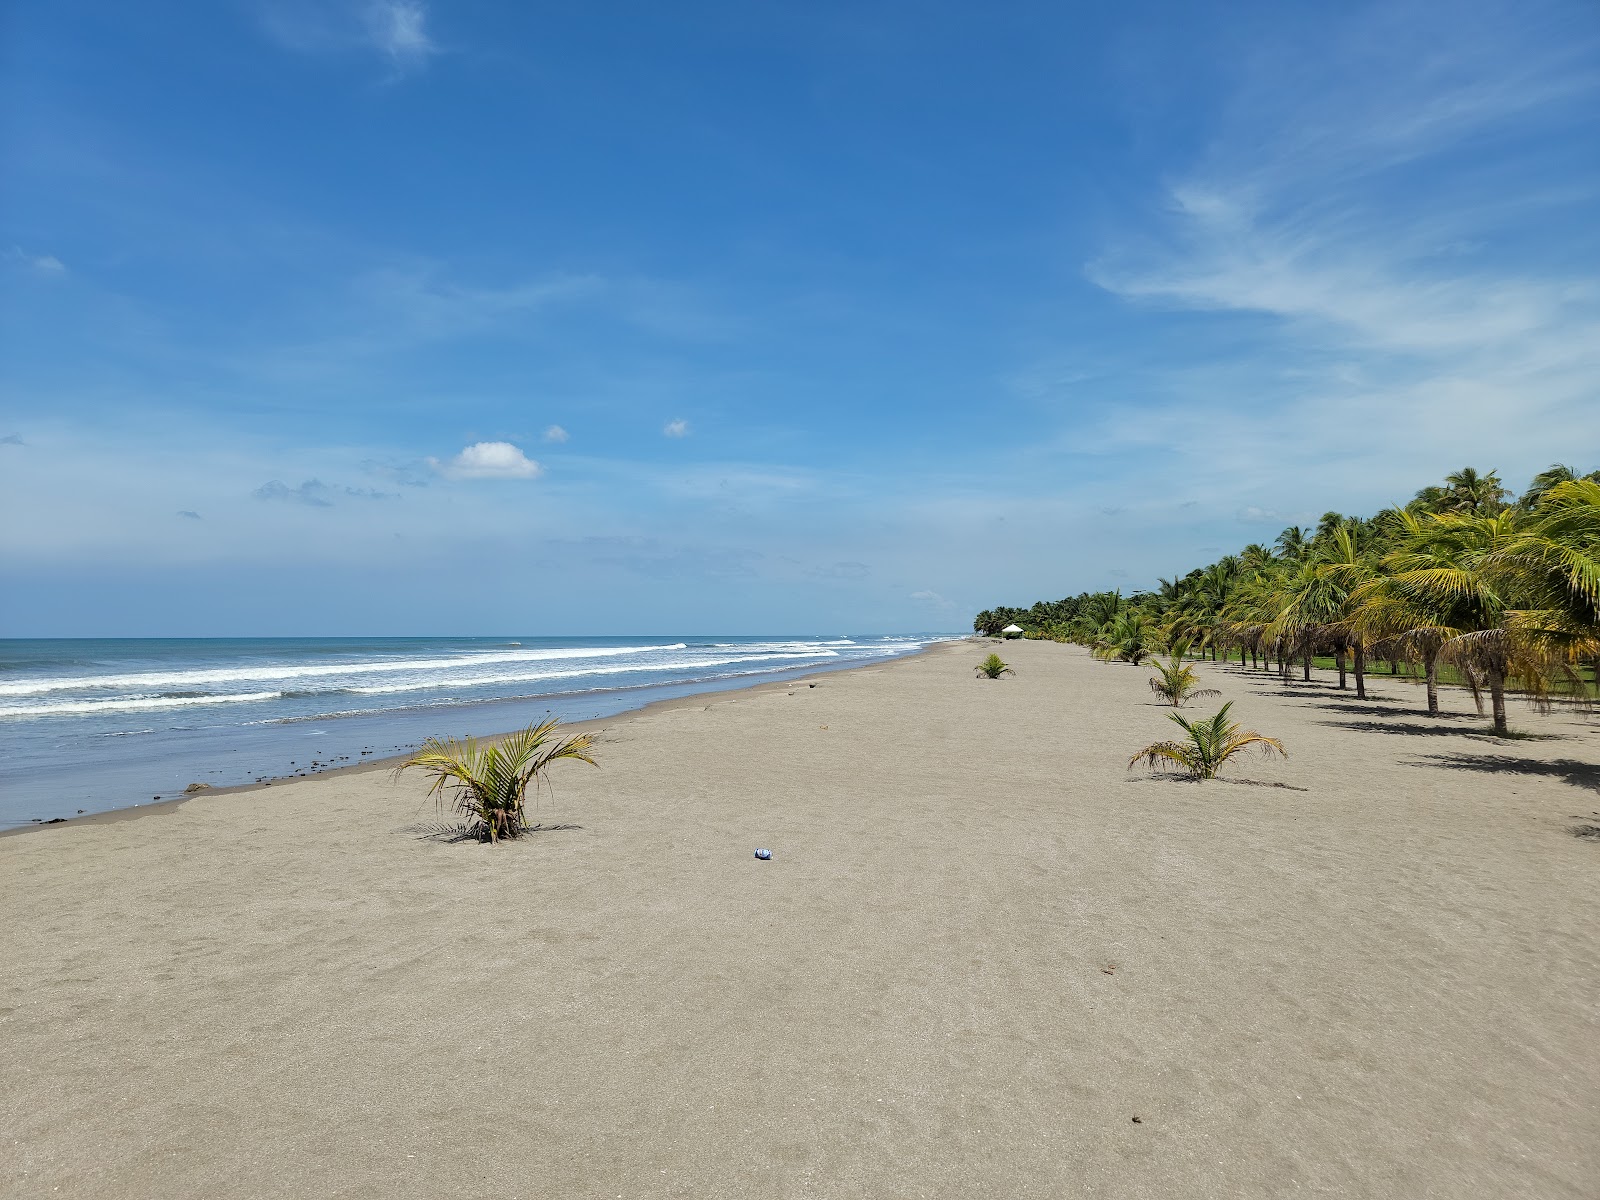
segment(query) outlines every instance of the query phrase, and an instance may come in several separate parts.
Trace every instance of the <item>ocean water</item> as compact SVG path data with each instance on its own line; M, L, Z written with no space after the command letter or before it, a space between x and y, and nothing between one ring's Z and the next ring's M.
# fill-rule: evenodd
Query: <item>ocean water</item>
M0 824L7 827L173 798L193 781L221 787L337 767L407 751L428 736L499 733L554 715L568 721L607 716L669 697L742 686L789 675L895 658L954 635L740 637L233 639L0 639Z

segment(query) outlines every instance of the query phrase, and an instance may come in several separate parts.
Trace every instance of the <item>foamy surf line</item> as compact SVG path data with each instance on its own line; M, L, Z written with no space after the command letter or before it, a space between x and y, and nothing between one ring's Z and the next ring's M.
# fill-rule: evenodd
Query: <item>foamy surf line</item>
M279 691L56 701L37 704L0 706L0 719L142 711L240 703L261 703L279 700L309 699L331 695L384 695L413 691L457 689L644 672L693 671L751 662L790 661L800 659L819 661L838 656L833 650L786 652L705 659L686 659L669 662L479 677L448 676L385 687L361 687L292 692Z
M444 670L475 665L640 654L688 649L686 642L667 645L635 647L566 648L465 654L446 658L384 660L185 671L159 674L127 674L92 677L63 677L0 683L0 695L32 695L51 691L129 688L178 687L189 685L327 677L345 674L418 670Z
M708 676L661 680L613 686L601 686L573 691L552 691L492 698L446 697L420 703L381 708L349 709L302 716L269 718L259 724L282 725L341 720L356 717L372 717L452 710L471 711L498 705L521 704L532 702L572 702L631 692L653 692L665 688L685 688L690 695L702 690L709 692L732 686L744 686L747 679L754 677L770 680L788 678L794 671L847 669L890 660L882 659L843 664L818 659L794 664L788 667L763 667Z

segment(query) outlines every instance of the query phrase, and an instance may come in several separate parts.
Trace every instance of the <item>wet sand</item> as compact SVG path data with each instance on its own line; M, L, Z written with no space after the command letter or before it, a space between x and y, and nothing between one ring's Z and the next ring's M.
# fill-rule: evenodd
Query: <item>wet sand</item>
M1594 716L1512 714L1536 739L1496 742L1461 693L1446 693L1458 715L1429 722L1418 688L1377 677L1366 705L1331 690L1206 664L1198 668L1247 725L1285 739L1289 761L1246 760L1235 783L1191 784L1124 769L1133 750L1172 731L1138 667L1100 665L1072 646L1007 643L1015 677L976 681L970 667L989 647L949 644L909 660L686 702L605 722L599 771L565 763L536 815L557 828L500 848L428 839L424 780L367 769L199 798L134 820L72 822L1 839L5 1152L0 1193L19 1196L1028 1197L1580 1197L1600 1192L1600 842L1571 832L1600 822L1600 736Z

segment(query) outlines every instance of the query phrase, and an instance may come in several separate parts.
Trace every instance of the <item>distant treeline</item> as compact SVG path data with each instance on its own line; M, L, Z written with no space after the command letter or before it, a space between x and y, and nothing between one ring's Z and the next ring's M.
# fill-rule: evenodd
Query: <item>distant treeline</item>
M1485 688L1495 699L1497 727L1504 728L1502 695L1508 681L1538 698L1560 691L1584 692L1578 667L1600 660L1600 470L1583 474L1560 464L1538 474L1520 496L1509 491L1496 473L1465 468L1418 492L1410 502L1366 518L1327 512L1314 528L1288 526L1270 546L1257 543L1147 590L1085 593L1023 607L999 606L977 614L973 630L992 637L1014 623L1030 637L1090 644L1101 656L1135 661L1159 649L1245 655L1253 662L1301 660L1308 678L1313 654L1332 654L1344 686L1346 657L1353 655L1358 693L1368 652L1415 663L1428 674L1431 710L1438 669L1446 663L1473 689Z

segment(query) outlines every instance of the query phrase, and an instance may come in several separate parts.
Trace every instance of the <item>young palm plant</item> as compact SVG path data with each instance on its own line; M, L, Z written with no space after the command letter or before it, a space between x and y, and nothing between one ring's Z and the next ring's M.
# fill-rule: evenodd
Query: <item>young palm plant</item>
M996 653L990 653L982 662L975 667L976 674L981 677L991 679L997 679L1008 673L1015 673Z
M529 828L525 812L525 797L530 784L537 788L545 772L556 760L571 759L595 765L592 735L582 734L559 740L553 735L559 720L551 718L487 746L473 738L428 739L395 773L416 767L434 778L428 794L437 796L441 806L450 803L466 820L466 834L481 841L497 842L501 838L517 838Z
M1129 760L1129 768L1142 763L1152 769L1175 765L1196 780L1213 779L1231 758L1253 747L1257 747L1268 756L1275 753L1286 759L1287 753L1280 740L1244 729L1228 720L1231 702L1226 704L1211 718L1191 721L1174 712L1168 717L1185 731L1186 740L1156 742L1142 749Z
M1183 656L1187 649L1186 644L1180 643L1173 647L1168 661L1164 664L1157 660L1152 660L1158 673L1149 680L1152 691L1173 707L1181 707L1187 699L1202 696L1220 696L1219 690L1198 687L1198 678L1193 668L1183 662Z

